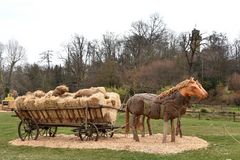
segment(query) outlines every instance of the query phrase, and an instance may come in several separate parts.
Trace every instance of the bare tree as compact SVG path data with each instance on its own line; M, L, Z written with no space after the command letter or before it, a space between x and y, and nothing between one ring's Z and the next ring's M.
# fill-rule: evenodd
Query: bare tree
M117 36L113 33L109 32L111 33L107 33L103 35L103 37L101 51L103 53L105 60L109 59L112 60L116 60L119 56L121 53L120 54L120 49L121 45L119 40Z
M86 71L87 53L86 49L87 41L83 36L75 35L72 41L67 45L66 44L67 56L68 57L64 58L64 59L66 67L67 75L68 73L70 78L71 77L75 80L72 82L68 82L71 83L75 83L71 85L77 84L74 86L78 88L79 88L81 83L85 76Z
M6 60L8 65L8 75L6 81L5 91L8 92L11 87L11 83L13 70L16 64L20 61L25 57L25 49L17 42L19 41L13 40L9 40L6 46L5 45L6 50L6 54L7 54Z
M239 64L240 60L240 40L235 40L232 46L233 48L233 56L232 54L233 57L231 58L235 59L236 62L235 71L236 72L240 73L240 68Z
M41 55L40 59L42 59L39 61L44 62L44 60L47 64L48 71L50 69L50 65L52 61L53 60L51 60L53 56L52 52L54 51L51 50L47 50L39 54Z
M190 77L193 73L193 65L195 56L200 53L200 47L202 39L202 37L199 30L193 29L192 34L189 34L185 33L181 34L180 41L180 46L182 51L185 55L187 61L188 67L188 73Z
M162 20L159 16L158 14L152 14L154 15L150 16L150 20L145 22L144 21L140 21L134 22L132 25L132 29L129 31L131 32L130 36L126 37L125 44L125 50L123 56L125 56L128 62L129 60L131 65L135 68L136 68L147 63L152 60L162 56L165 52L168 46L167 37L168 39L167 30Z
M0 95L4 94L3 93L4 88L3 79L3 56L2 58L3 54L2 56L4 50L4 46L1 42L0 45Z
M202 51L203 56L204 54L205 64L205 69L207 72L208 77L214 77L217 81L217 83L221 82L225 82L225 80L228 70L232 64L229 64L229 45L228 40L225 34L221 33L214 32L206 38L206 45Z

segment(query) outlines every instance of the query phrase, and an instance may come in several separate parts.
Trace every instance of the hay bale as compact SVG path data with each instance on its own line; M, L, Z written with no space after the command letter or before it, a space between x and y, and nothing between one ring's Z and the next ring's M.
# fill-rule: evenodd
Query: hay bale
M42 90L38 90L34 92L33 95L38 98L40 98L44 96L45 96L45 92L41 91Z
M63 98L70 97L74 97L75 95L75 93L66 92L59 97Z
M97 90L102 93L105 94L107 93L105 87L92 87L89 89Z
M120 95L118 93L112 92L107 92L106 94L106 98L107 96L109 100L110 99L112 103L112 106L117 109L119 109L121 106L121 102Z
M57 102L59 98L54 96L50 96L52 97L46 97L44 100L44 108L57 108L58 106Z
M55 96L60 96L66 92L70 91L69 90L69 88L65 85L59 85L61 86L57 86L54 90L52 95Z
M24 100L23 103L25 109L35 109L35 98L33 94L28 94Z
M92 87L88 89L81 89L76 92L74 98L81 97L85 97L83 96L89 97L94 94L99 93L107 94L106 93L106 91L104 87Z
M53 94L53 90L50 90L50 91L46 93L44 97L47 98L51 97Z
M95 107L99 105L106 105L105 100L105 95L103 93L99 92L97 93L96 93L92 95L87 99L88 107Z
M23 103L26 97L27 96L21 96L17 97L15 101L16 103L16 109L24 109L24 103Z
M34 94L30 91L28 91L27 93L26 91L26 96L32 95Z
M37 109L43 109L44 107L44 105L45 97L40 97L42 98L36 98L35 100L35 104L34 104Z
M121 102L119 94L112 92L108 92L107 94L106 92L106 97L107 97L109 98L105 99L106 106L110 106L111 107L116 108L116 110L115 109L107 108L103 108L102 110L104 117L104 121L109 122L112 124L114 124L117 118L117 114L118 110L117 109L119 109L121 105Z

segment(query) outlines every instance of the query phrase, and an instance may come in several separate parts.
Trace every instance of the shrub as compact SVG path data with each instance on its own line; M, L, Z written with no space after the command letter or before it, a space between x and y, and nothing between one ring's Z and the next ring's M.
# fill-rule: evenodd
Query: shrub
M111 88L106 88L107 92L115 92L119 94L122 102L123 102L126 96L128 96L129 90L129 89L121 87L117 88L113 87Z
M203 108L201 108L200 111L202 113L209 113L209 111L207 109Z
M174 86L164 86L166 87L162 87L161 89L156 92L156 94L159 94L173 87Z
M234 90L235 91L240 90L240 75L237 73L233 73L230 77L228 83L229 89Z

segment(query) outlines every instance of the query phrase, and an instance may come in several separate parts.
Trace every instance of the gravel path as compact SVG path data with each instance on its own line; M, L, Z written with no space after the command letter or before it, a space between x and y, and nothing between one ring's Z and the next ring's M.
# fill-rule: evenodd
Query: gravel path
M97 141L86 141L82 142L79 138L73 135L66 135L60 134L53 138L49 137L39 137L38 140L21 141L20 139L13 140L8 143L15 145L33 146L34 147L40 146L54 148L68 148L91 149L97 149L104 148L114 150L124 150L142 152L148 153L163 154L169 154L178 153L189 150L195 150L208 147L208 143L204 140L197 137L185 136L182 138L176 137L176 142L170 142L170 136L168 136L168 140L166 144L161 144L162 138L162 134L156 134L152 136L147 136L143 138L140 138L140 142L135 142L130 135L126 137L125 135L121 134L116 134L111 138L101 138Z

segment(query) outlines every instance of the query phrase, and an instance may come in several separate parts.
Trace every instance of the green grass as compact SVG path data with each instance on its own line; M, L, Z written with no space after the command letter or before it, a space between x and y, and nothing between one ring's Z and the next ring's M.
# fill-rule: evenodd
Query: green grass
M19 122L18 118L10 117L11 113L0 113L0 160L19 160L23 159L32 160L42 160L46 159L51 160L89 160L93 159L102 160L106 159L111 160L115 160L119 159L124 160L133 160L137 159L142 160L146 159L151 160L159 159L176 160L196 160L194 159L203 160L223 160L230 159L235 160L239 159L240 155L240 144L233 140L226 132L225 127L236 139L240 140L240 122L236 122L220 120L204 120L206 119L199 120L195 118L186 117L182 119L182 129L184 135L191 135L200 137L204 139L210 143L210 146L206 149L199 150L195 151L189 151L178 154L172 155L163 155L149 154L137 152L119 151L115 151L103 149L92 150L88 149L54 149L39 147L34 147L12 146L7 142L18 137L17 132L17 126ZM152 124L154 132L162 132L162 120L152 120ZM124 115L120 113L117 124L122 126L124 122ZM71 133L69 128L60 128L57 133ZM124 131L119 130L120 133Z

